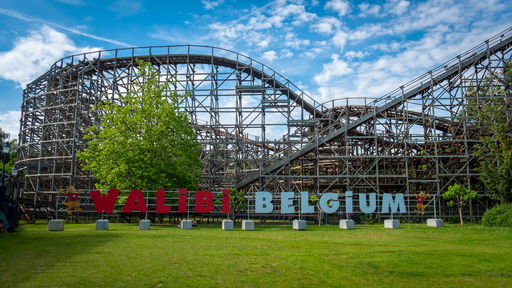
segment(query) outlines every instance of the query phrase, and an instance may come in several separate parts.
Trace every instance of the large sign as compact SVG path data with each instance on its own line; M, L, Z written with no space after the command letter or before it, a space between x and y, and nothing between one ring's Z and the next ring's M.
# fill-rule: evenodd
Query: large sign
M407 213L404 193L359 193L355 195L350 191L341 194L333 193L324 193L313 202L309 192L283 192L276 194L269 192L260 191L248 196L252 203L252 209L251 213L264 214L272 213L289 214L301 213L306 214L316 213L319 209L325 213L355 213L354 208L363 213ZM188 212L205 213L231 213L231 199L230 190L226 189L216 194L207 190L194 191L191 206L189 191L179 188L175 205L166 204L168 193L164 190L156 190L150 206L142 190L131 190L128 195L122 207L122 213L141 212L149 212L149 206L156 213L168 213L175 212L184 213ZM98 190L89 193L97 213L113 213L120 193L119 189L109 189L107 194L103 194ZM356 196L358 201L356 206Z
M109 189L107 195L103 194L98 190L90 192L91 200L92 198L97 213L113 213L118 196L120 192L118 189ZM148 212L148 206L142 190L131 190L124 204L122 211L123 213L140 212ZM214 202L213 204L214 194L210 191L205 190L195 191L195 213L211 213L214 209ZM155 200L156 198L155 213L171 213L171 205L166 205L166 191L159 188L156 192ZM187 189L178 189L178 212L184 213L188 212L188 193ZM222 213L230 213L230 190L224 189L222 192Z
M407 213L403 192L395 194L387 193L382 194L382 201L381 210L377 211L377 193L359 193L359 208L362 213ZM310 201L309 192L300 192L300 201L298 207L294 202L296 192L280 192L280 214L292 214L300 212L301 214L315 213L316 205L311 205ZM343 212L349 214L354 213L353 206L353 194L351 190L344 193L345 211L338 211L340 208L340 196L336 193L323 193L318 201L318 207L325 213L332 213ZM274 205L272 204L273 196L271 192L255 192L255 213L270 213L274 212Z

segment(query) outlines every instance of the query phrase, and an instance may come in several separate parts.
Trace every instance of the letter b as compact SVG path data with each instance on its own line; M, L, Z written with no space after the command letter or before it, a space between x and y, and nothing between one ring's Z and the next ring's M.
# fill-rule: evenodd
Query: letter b
M255 195L255 213L271 213L273 210L273 204L271 203L272 199L272 194L269 192L256 192Z

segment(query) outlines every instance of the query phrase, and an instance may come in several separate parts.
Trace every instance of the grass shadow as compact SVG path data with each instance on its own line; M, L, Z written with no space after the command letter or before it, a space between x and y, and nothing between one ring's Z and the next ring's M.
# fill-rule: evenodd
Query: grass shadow
M83 254L89 254L93 250L105 243L114 241L123 235L110 231L97 231L98 233L91 234L91 230L94 230L94 225L66 225L65 231L47 231L47 225L35 224L37 225L26 225L31 227L20 226L20 231L4 235L0 239L0 273L4 287L15 287L20 286L43 273L58 269L64 265L68 265L74 258ZM63 275L62 278L70 276Z

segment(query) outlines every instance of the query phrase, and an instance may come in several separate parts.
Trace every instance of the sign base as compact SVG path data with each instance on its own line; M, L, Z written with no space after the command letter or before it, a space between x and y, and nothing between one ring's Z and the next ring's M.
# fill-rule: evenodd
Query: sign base
M63 231L64 229L64 220L60 219L52 219L54 220L49 220L48 225L48 231Z
M427 226L432 227L443 227L444 225L444 223L442 219L427 219Z
M306 220L302 220L296 219L297 220L293 220L293 229L296 230L306 230L307 228L307 224Z
M189 230L192 229L192 220L182 220L180 224L181 229Z
M144 219L139 221L139 230L150 230L151 228L151 220L148 219Z
M339 228L349 230L355 229L355 224L354 220L344 219L340 219L339 222Z
M252 220L242 220L242 230L245 230L250 231L254 230L254 221Z
M222 221L222 230L233 230L234 225L232 220L227 219Z
M384 220L384 228L395 229L400 229L400 221L398 220L390 219L386 219L388 220Z
M96 230L109 230L109 220L103 219L101 219L96 221Z

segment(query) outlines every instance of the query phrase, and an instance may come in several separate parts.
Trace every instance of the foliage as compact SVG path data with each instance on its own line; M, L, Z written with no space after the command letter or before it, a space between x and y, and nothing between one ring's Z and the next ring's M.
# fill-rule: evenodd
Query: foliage
M465 206L468 201L471 200L475 199L478 197L478 193L475 191L468 189L463 186L459 184L454 184L449 187L447 191L443 194L444 199L449 200L451 200L447 203L451 208L455 205L461 207Z
M500 204L486 211L482 219L482 223L486 226L508 227L512 227L512 204L508 203L504 204Z
M237 215L239 215L244 212L247 212L246 207L247 209L247 202L246 195L245 191L241 190L238 190L234 188L230 188L230 207L232 215L232 220L236 221L237 217ZM221 205L221 203L222 193L219 193L219 197L218 204L216 205Z
M456 184L449 186L447 191L443 194L443 198L450 201L446 204L451 207L457 206L459 211L460 222L461 226L463 224L462 209L469 201L478 198L478 194L476 191L468 189L460 184Z
M247 200L245 197L246 194L245 191L234 189L236 188L231 188L230 191L231 200L230 202L231 208L234 213L239 213L245 210L245 209L247 205Z
M483 143L479 147L476 153L480 160L480 166L479 168L481 181L485 183L488 194L493 198L499 200L503 203L512 203L512 136L508 136L505 134L497 134L494 138L486 137L482 139Z
M474 153L478 158L480 163L479 171L481 180L486 186L487 193L493 198L505 203L512 202L512 118L511 111L512 91L512 65L508 63L502 73L486 79L487 84L477 90L470 90L467 96L468 102L467 107L467 113L471 124L479 129L479 135L484 135L479 139L483 142L476 146Z
M310 200L311 204L316 205L319 201L319 197L316 195L310 195L309 198L309 202Z
M1 163L0 167L0 171L3 171L4 165L3 165L5 162L5 171L6 175L11 173L11 171L14 166L16 161L17 145L16 140L13 140L15 139L9 141L9 134L3 131L0 126L0 163ZM3 153L3 149L2 148L5 143L8 143L9 147L9 152L7 153Z
M309 198L309 202L317 207L317 221L319 226L321 225L322 221L322 214L323 212L321 208L320 207L320 201L319 203L320 197L317 195L310 195Z
M8 133L4 132L1 128L0 126L0 144L3 146L4 143L8 141L9 135Z
M119 103L106 102L97 104L95 110L100 111L100 125L91 127L84 138L88 141L87 146L78 156L84 164L82 169L91 171L101 186L107 186L123 189L163 189L184 188L195 189L200 179L201 160L199 156L200 148L195 131L189 125L190 120L185 112L179 111L179 105L186 97L168 89L168 83L162 84L157 70L148 63L141 61L137 61L138 69L133 81L133 89L124 95L119 95Z

